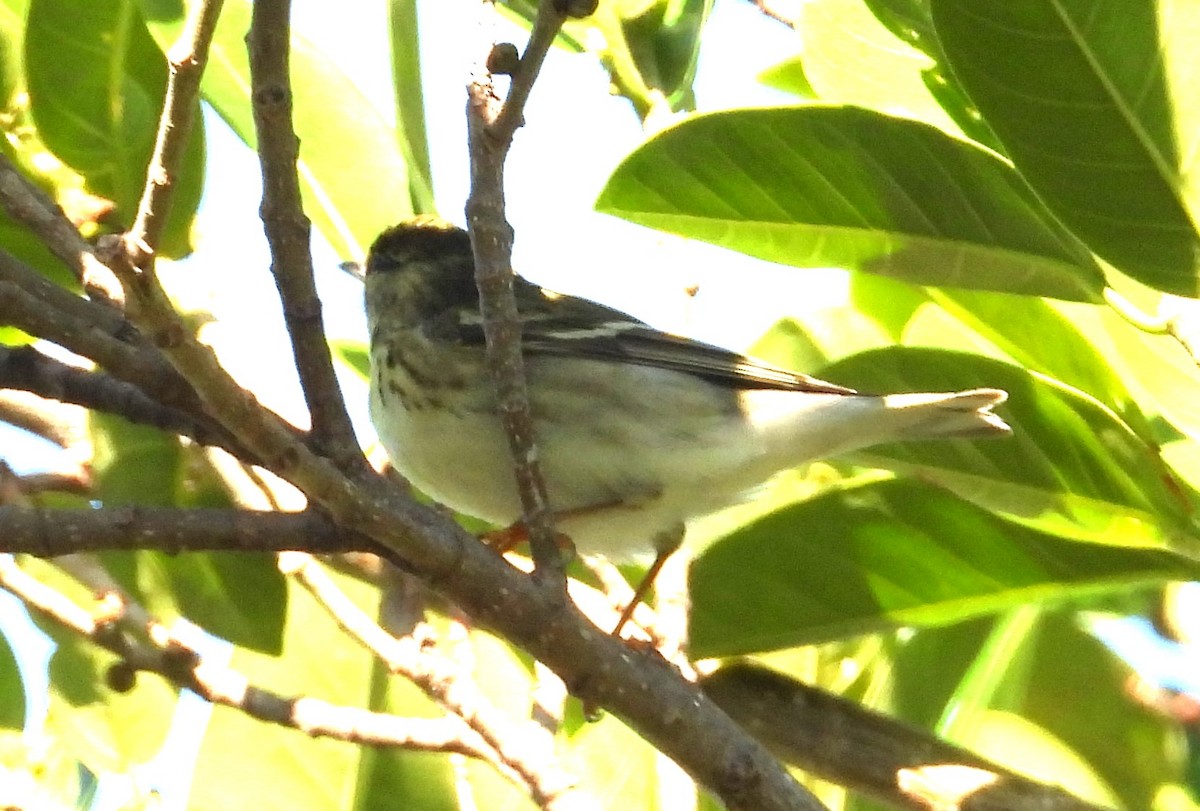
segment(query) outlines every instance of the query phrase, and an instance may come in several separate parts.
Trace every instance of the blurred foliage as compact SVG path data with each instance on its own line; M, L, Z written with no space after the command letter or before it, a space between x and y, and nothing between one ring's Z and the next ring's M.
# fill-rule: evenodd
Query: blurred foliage
M829 312L802 311L771 329L758 347L766 357L868 391L1006 388L1011 400L999 411L1017 430L1011 440L887 446L787 475L752 504L702 522L705 547L692 568L693 657L752 657L1093 799L1125 809L1195 809L1195 728L1129 698L1130 669L1090 634L1078 611L1153 612L1164 584L1196 577L1199 536L1195 515L1200 477L1200 379L1195 356L1200 286L1200 71L1193 56L1200 30L1200 5L1156 0L1107 5L1070 0L1051 10L1039 0L809 0L798 17L796 52L761 79L796 96L796 104L766 109L705 110L647 138L614 172L595 204L603 213L796 268L836 265L851 272L850 298ZM185 7L179 0L0 0L0 149L67 209L87 237L128 226L140 195L168 74L165 53L181 30ZM424 694L388 675L266 556L143 552L99 555L106 572L163 623L193 622L232 644L232 666L275 691L415 717L441 712ZM418 47L443 47L423 38L415 0L386 4L396 124L373 106L327 53L295 34L291 51L306 214L343 259L359 260L381 227L434 206ZM377 751L297 734L219 707L198 735L190 808L285 805L297 809L453 809L465 795L489 810L534 807L490 766L425 753ZM157 754L180 702L177 690L150 676L123 692L107 683L114 658L45 623L58 645L50 667L49 728L58 748L40 762L17 733L32 702L8 640L0 639L0 797L21 772L65 807L87 795L76 766L127 773ZM594 59L649 129L697 106L693 83L712 0L602 0L596 16L569 22L558 44ZM122 505L227 506L246 503L235 477L192 446L110 415L92 415L94 492L45 500L57 510ZM587 724L571 704L561 746L570 768L607 808L667 808L656 753L612 716ZM201 95L250 149L255 143L244 42L250 0L227 0ZM525 717L534 680L526 656L475 630L462 643L489 699ZM170 257L208 249L192 228L203 185L228 169L207 163L207 133L194 129L164 247ZM69 272L26 231L0 217L0 247L72 290ZM53 561L28 562L36 576L86 606L92 595ZM335 581L363 611L380 614L379 591L368 577L339 571ZM369 360L360 342L336 342L340 364L363 375ZM850 793L822 788L822 797L841 810L877 807ZM528 22L536 4L509 0L505 13ZM262 336L250 330L224 345L255 346ZM29 337L5 327L0 339L15 346Z

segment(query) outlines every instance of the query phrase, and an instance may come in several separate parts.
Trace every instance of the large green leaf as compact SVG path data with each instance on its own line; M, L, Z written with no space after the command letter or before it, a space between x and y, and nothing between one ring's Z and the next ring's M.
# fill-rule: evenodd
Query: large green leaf
M900 40L880 22L862 0L820 0L803 4L798 26L804 37L803 53L805 73L822 101L858 105L927 122L955 134L961 131L937 102L922 78L922 73L936 67L930 56Z
M924 284L956 286L1096 301L1104 279L1089 254L1052 220L1015 172L991 152L950 137L934 127L857 108L806 106L790 108L742 110L698 116L657 135L629 156L614 173L596 203L597 209L649 226L721 245L758 257L796 266L844 266Z
M709 548L691 568L692 618L691 653L698 658L741 654L833 640L853 634L892 629L898 626L946 624L1036 601L1060 602L1155 585L1172 579L1196 577L1200 564L1165 550L1116 548L1066 541L1007 522L946 493L912 481L898 480L838 491L778 511L744 527Z
M127 224L131 223L144 186L166 88L167 72L166 58L149 35L135 0L118 0L96 3L85 0L30 0L24 53L31 112L42 140L57 156L85 177L93 191L116 202L118 216ZM186 149L165 231L159 249L169 256L189 251L189 229L202 191L204 168L204 138L198 103L193 111L195 123Z
M907 442L878 446L855 454L855 459L882 467L917 474L970 500L1037 529L1075 539L1126 546L1162 546L1193 552L1197 549L1196 532L1190 521L1191 503L1155 450L1098 401L1059 383L1002 362L954 352L895 347L854 355L820 371L820 376L867 391L931 391L990 386L1008 391L1010 400L998 410L1013 427L1012 437L988 441Z
M215 708L198 754L188 808L203 809L238 807L323 811L350 807L356 792L359 760L364 749L357 745L328 738L311 738L296 730L262 723L235 709ZM348 638L310 594L289 580L288 617L281 656L271 656L236 648L230 664L253 684L287 696L318 698L342 706L361 708L367 706L371 691L372 654ZM374 616L378 592L372 587L332 573L335 583L358 605Z
M692 85L699 51L701 31L711 9L711 0L625 0L606 4L597 11L595 18L605 37L605 57L613 68L624 63L637 72L641 84L665 97L673 110L694 108ZM614 69L617 86L622 84Z
M153 549L100 553L106 568L131 595L163 623L182 616L229 641L258 650L275 653L279 652L286 597L284 583L271 554L197 552L180 555ZM111 507L125 504L233 507L223 492L216 492L211 470L195 459L187 466L178 439L149 427L131 424L118 417L93 412L90 419L96 452L93 466L95 473L94 497Z
M1055 213L1099 255L1142 282L1165 291L1192 296L1200 294L1200 188L1196 178L1200 141L1200 66L1194 56L1200 25L1200 5L1183 0L1139 0L1127 2L1020 0L998 3L987 0L932 0L932 11L937 33L953 69L1019 169Z

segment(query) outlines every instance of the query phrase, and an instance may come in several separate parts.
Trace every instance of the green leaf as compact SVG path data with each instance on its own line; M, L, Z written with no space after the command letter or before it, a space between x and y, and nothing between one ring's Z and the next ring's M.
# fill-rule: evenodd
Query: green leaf
M807 76L804 67L804 62L802 57L796 55L765 70L758 75L758 80L766 86L789 93L804 99L816 99L818 95Z
M25 691L14 653L4 635L0 634L0 728L21 729L24 723L26 711Z
M279 651L286 596L283 580L271 555L240 553L199 552L177 555L150 548L137 551L99 553L105 567L135 599L163 622L184 616L216 635L246 647L274 653ZM118 417L95 412L90 415L95 453L93 467L95 474L94 496L110 507L125 504L160 505L197 505L196 490L213 487L206 468L199 474L190 469L185 480L185 457L177 439L150 427L130 424ZM205 495L207 506L231 506L226 496Z
M1125 546L1162 546L1185 551L1196 551L1196 533L1190 522L1191 503L1156 452L1111 412L1094 399L1042 377L1001 362L955 352L909 348L895 348L862 353L819 371L819 376L865 391L936 391L988 386L1007 390L1010 400L998 410L1014 429L1011 437L985 441L908 442L877 446L854 454L854 459L880 467L917 474L965 498L1037 529L1077 540Z
M107 682L110 669L121 661L118 657L60 628L46 628L58 645L49 663L51 687L47 731L67 746L75 757L94 771L128 771L132 765L146 762L158 752L170 727L177 699L176 691L156 675L142 673L137 676L133 689L123 692L113 690Z
M690 580L693 608L690 651L697 658L736 655L833 640L853 634L889 630L899 626L947 624L1033 602L1060 602L1155 585L1175 578L1195 578L1200 565L1170 551L1088 545L1066 541L1007 522L939 490L912 481L898 480L835 492L778 511L744 527L707 549L692 565Z
M1195 34L1200 28L1200 6L1168 0L1098 4L1087 0L990 2L986 0L932 0L933 21L952 68L1018 168L1054 213L1099 255L1138 280L1158 289L1188 296L1200 295L1200 235L1196 221L1200 206L1196 176L1200 126L1200 75L1195 58Z
M189 803L190 808L287 808L296 811L323 811L348 807L355 796L362 746L326 738L311 738L289 728L261 723L238 710L216 707L213 712L197 758ZM373 656L348 638L308 592L289 580L288 611L282 653L276 657L236 648L229 666L247 677L250 683L289 696L318 698L340 706L359 708L366 706L370 697ZM375 616L378 591L352 579L331 573L336 583L356 604Z
M923 73L935 67L933 58L900 39L881 22L861 0L819 0L803 4L797 28L804 33L805 73L822 101L857 105L926 122L956 135L962 132L937 102L923 79Z
M926 55L932 63L920 70L920 80L932 100L936 102L962 132L976 142L998 151L1002 151L996 138L949 68L933 25L927 0L864 0L864 4L894 37ZM883 64L899 67L891 48L885 41L880 43L876 58ZM886 72L876 69L875 74L879 80L891 86L897 83ZM849 38L857 38L863 35L858 26L845 32ZM938 118L920 114L922 120L937 124ZM885 102L881 109L891 109L890 102ZM905 86L909 82L905 76L901 81ZM857 17L851 5L850 15ZM880 39L876 33L871 39ZM844 0L831 0L838 4ZM847 45L844 40L837 44Z
M23 226L9 219L7 212L0 211L0 248L26 263L54 283L69 290L78 291L79 285L74 273L37 238Z
M997 617L975 656L942 709L934 730L939 736L951 741L963 742L969 736L976 735L987 722L986 711L1004 708L1006 697L1023 694L1028 686L1026 680L1043 609L1036 605L1024 605L1005 612Z
M279 654L281 647L287 597L286 587L273 555L252 553L192 552L180 555L149 549L129 552L117 551L99 553L105 568L129 594L161 621L168 623L182 616L214 635L243 647L269 654Z
M368 380L370 373L370 363L369 348L365 342L345 339L331 339L329 343L334 356L350 367L364 380Z
M605 43L610 53L618 48L626 50L645 86L663 94L672 110L687 109L694 107L692 86L700 44L700 33L711 9L712 0L628 0L608 6L616 11L616 27L599 23L606 34L620 33L617 41L610 35ZM602 21L607 17L604 9L597 11L597 18Z
M0 4L0 101L7 109L11 104L15 93L23 86L24 80L21 49L21 44L28 4L27 0L3 0Z
M114 415L94 411L89 413L89 424L94 450L93 466L94 478L93 497L107 506L130 504L165 506L174 505L182 477L183 456L178 439L152 427L130 423Z
M931 126L855 108L808 106L791 108L741 110L694 117L654 137L625 159L609 180L596 203L597 209L641 224L735 249L753 256L800 267L843 266L923 284L955 286L1097 301L1104 279L1092 259L1046 213L1012 169L986 150L953 139Z
M432 175L427 137L419 56L418 19L415 0L390 0L388 7L390 43L398 136L409 172L413 213L435 213Z
M91 190L114 201L118 215L127 225L132 222L144 185L165 94L167 71L166 59L149 35L136 2L128 0L94 3L83 0L30 0L24 52L31 112L42 140L63 161L85 177ZM204 138L198 103L193 111L194 125L185 153L159 252L177 256L190 250L188 231L202 192L204 165Z

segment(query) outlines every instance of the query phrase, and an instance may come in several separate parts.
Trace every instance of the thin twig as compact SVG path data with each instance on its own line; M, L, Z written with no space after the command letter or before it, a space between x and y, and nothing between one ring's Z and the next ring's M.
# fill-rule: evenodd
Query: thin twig
M89 469L83 466L75 465L56 470L27 474L19 477L18 486L23 495L30 496L47 493L68 493L78 495L86 495L90 493L92 485L92 479Z
M76 454L80 460L91 457L87 447L90 443L86 423L87 417L86 410L80 406L46 399L27 391L5 390L8 386L0 375L0 420L30 432Z
M456 719L406 718L337 705L312 697L287 697L251 684L244 675L230 668L205 663L194 649L159 625L149 629L150 633L117 633L115 626L127 627L139 621L127 613L133 607L122 600L103 600L119 612L114 616L109 608L101 607L99 620L90 612L22 570L9 555L0 555L0 587L12 593L39 615L86 638L122 658L132 669L155 673L211 702L240 710L252 718L299 730L304 734L375 746L434 752L456 753L494 763L494 756L483 741Z
M152 257L161 237L170 209L178 173L191 132L195 113L199 110L198 95L201 79L224 0L201 0L194 4L180 37L168 53L169 77L154 150L147 172L147 179L133 226L126 235L127 248L135 265L141 267Z
M794 29L799 21L801 13L802 0L750 0L765 16Z
M43 615L51 618L60 625L86 637L94 636L96 629L96 624L91 614L74 603L67 597L21 569L11 555L0 553L0 587L17 596L25 605Z
M338 468L358 478L368 475L370 469L360 451L335 374L323 324L322 305L316 291L310 247L311 224L303 210L298 176L299 142L292 125L292 93L289 74L290 0L254 3L247 42L251 79L251 93L263 182L263 197L260 211L271 252L271 268L279 294L304 396L311 416L313 445L319 453L333 460Z
M487 64L494 42L481 55L468 88L468 126L472 189L465 207L473 249L483 324L500 415L508 440L537 578L561 598L566 594L565 568L553 529L553 520L539 461L521 351L521 324L512 290L512 230L506 219L503 183L504 165L516 128L521 124L527 99L546 54L566 17L555 1L540 2L528 45L515 71L506 103L499 102ZM483 2L483 13L492 13L492 2Z
M75 226L56 203L21 173L4 155L0 154L0 205L11 218L27 227L62 261L72 270L84 289L94 300L112 305L117 309L123 308L124 296L120 284L112 272L95 255L92 247L81 236Z
M297 578L344 631L384 662L392 673L403 676L418 686L439 704L461 719L495 751L498 761L506 766L539 806L546 809L598 808L594 799L584 795L575 788L576 779L560 767L555 756L553 736L536 724L507 718L488 702L466 673L438 654L432 640L414 635L398 638L386 632L350 600L334 583L311 555L293 552L281 557L281 569Z

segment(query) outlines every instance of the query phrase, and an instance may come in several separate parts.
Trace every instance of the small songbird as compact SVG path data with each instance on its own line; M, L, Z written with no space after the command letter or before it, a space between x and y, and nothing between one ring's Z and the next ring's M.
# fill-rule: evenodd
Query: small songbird
M578 297L551 295L519 277L513 281L523 332L522 346L539 457L557 527L580 551L620 560L676 545L685 522L741 501L774 474L804 463L892 441L1005 435L1011 428L991 410L1006 399L1006 392L987 388L951 393L864 394L697 341L661 332L626 314ZM470 242L465 230L424 218L390 228L373 243L366 265L366 304L370 334L370 407L372 420L395 468L426 494L456 510L506 527L520 521L521 508L488 367Z

